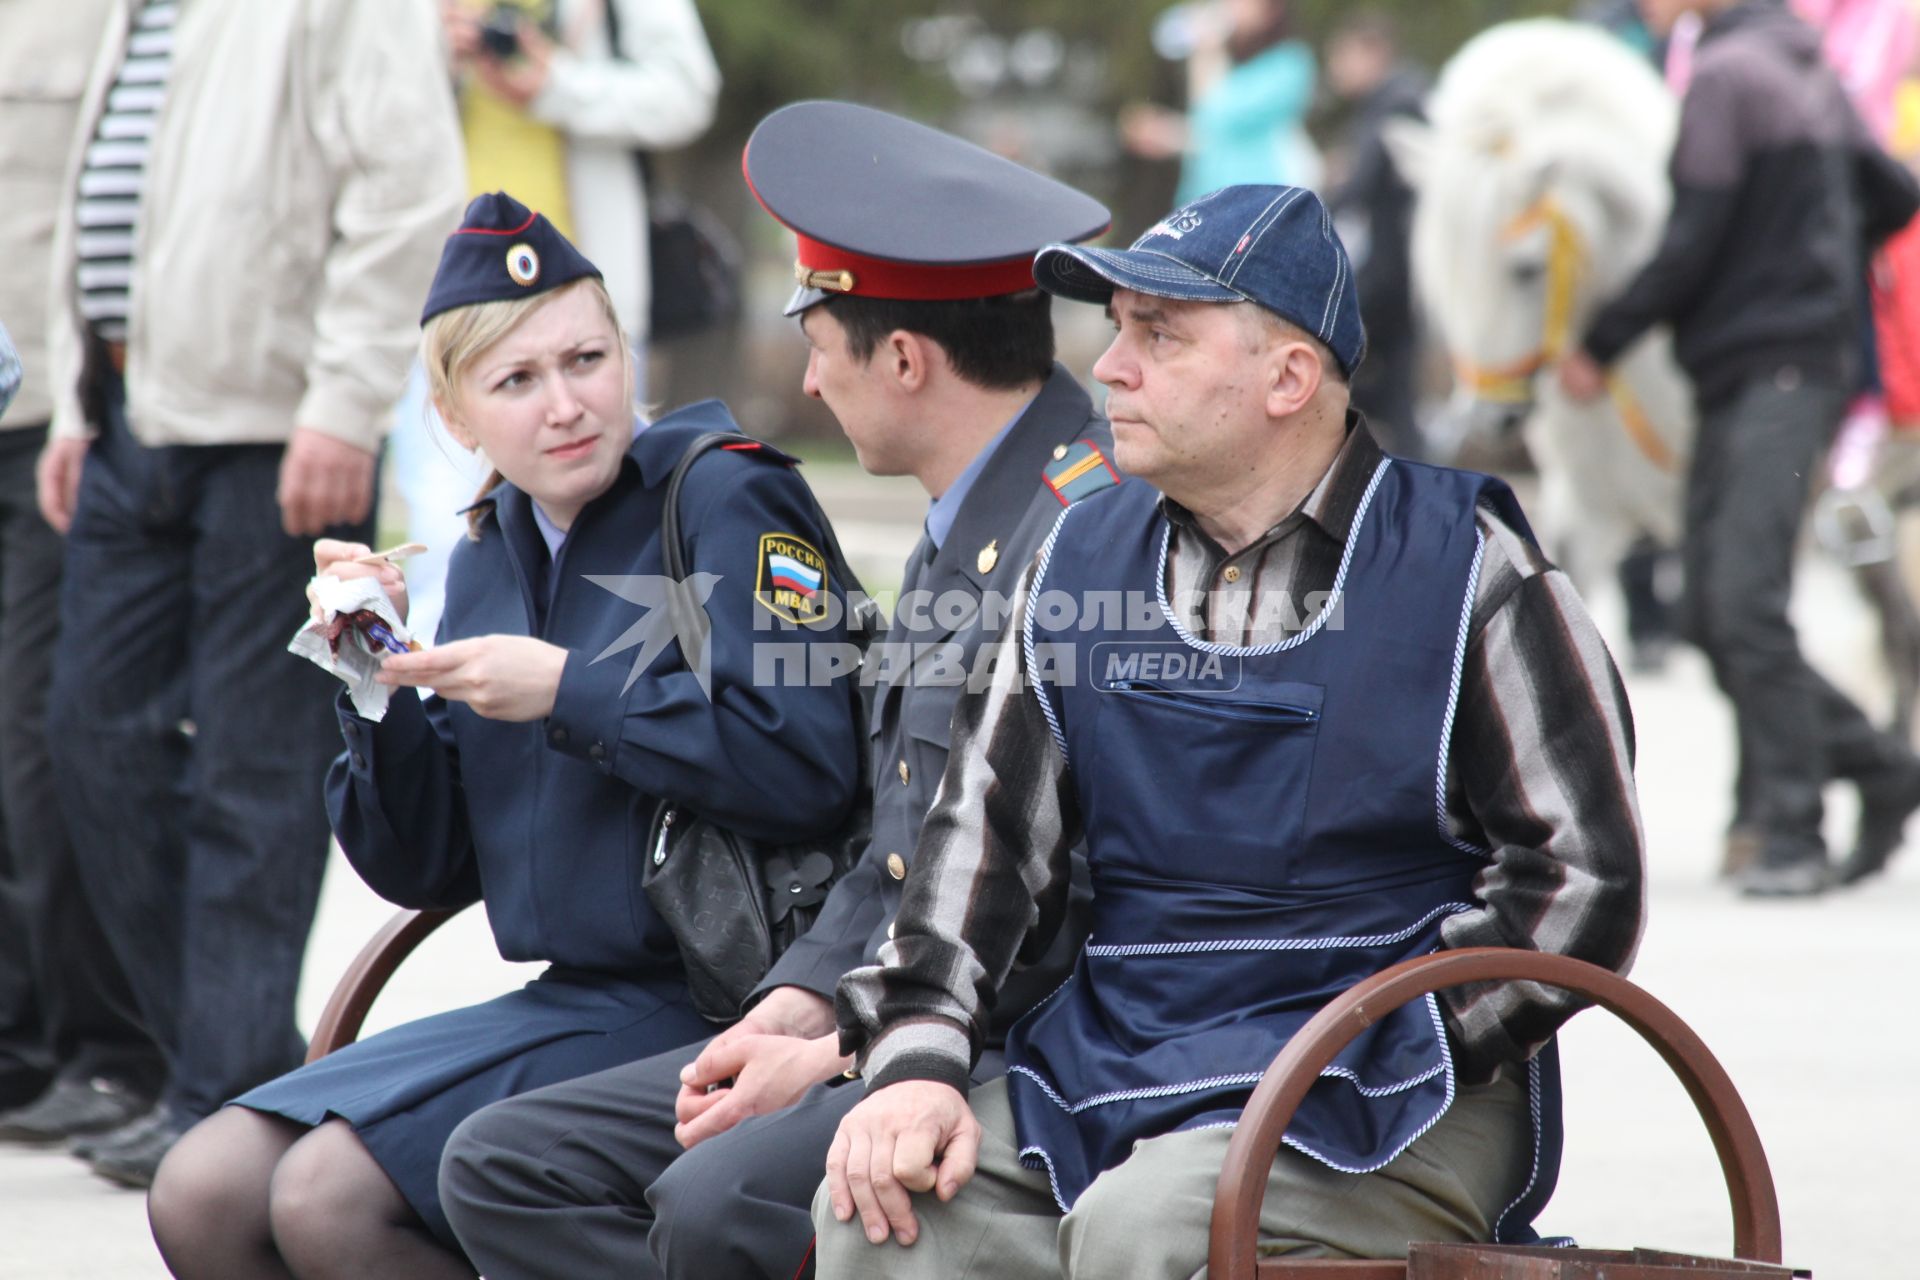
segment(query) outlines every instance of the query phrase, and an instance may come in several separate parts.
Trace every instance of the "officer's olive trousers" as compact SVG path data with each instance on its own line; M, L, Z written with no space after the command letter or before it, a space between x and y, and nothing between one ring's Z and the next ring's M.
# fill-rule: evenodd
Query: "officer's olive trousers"
M921 1232L913 1246L868 1243L858 1217L846 1225L835 1221L823 1186L814 1203L820 1280L1044 1280L1055 1276L1078 1280L1184 1280L1205 1274L1214 1191L1232 1131L1225 1129L1182 1132L1140 1142L1128 1160L1099 1177L1062 1217L1044 1173L1019 1164L1004 1079L975 1088L969 1098L984 1131L976 1176L945 1205L928 1194L913 1197ZM1262 1252L1337 1258L1402 1257L1410 1242L1487 1240L1501 1211L1519 1196L1531 1169L1531 1129L1524 1085L1504 1075L1490 1085L1463 1088L1442 1120L1391 1163L1371 1175L1342 1174L1283 1146L1274 1166L1261 1218Z

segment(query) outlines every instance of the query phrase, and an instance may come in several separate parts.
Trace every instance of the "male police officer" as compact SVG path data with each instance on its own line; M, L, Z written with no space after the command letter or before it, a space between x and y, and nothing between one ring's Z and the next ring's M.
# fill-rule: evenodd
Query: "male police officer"
M1387 458L1349 407L1346 382L1365 347L1348 260L1317 197L1296 188L1227 187L1174 212L1124 252L1052 245L1035 262L1036 278L1054 294L1108 305L1118 334L1098 364L1126 483L1063 513L1021 586L1005 647L1019 657L957 708L952 757L881 965L850 974L838 991L844 1047L859 1050L867 1097L842 1123L815 1208L822 1276L1190 1276L1204 1268L1212 1193L1233 1123L1274 1052L1332 995L1389 963L1442 946L1513 944L1625 967L1640 937L1642 864L1628 709L1609 657L1567 580L1541 558L1507 489L1495 479ZM1552 1184L1557 1113L1548 1041L1571 1005L1540 991L1498 987L1416 1004L1382 1021L1330 1068L1295 1118L1264 1201L1263 1232L1279 1249L1344 1256L1401 1256L1409 1239L1515 1237ZM1093 884L1093 931L1070 981L1009 1034L1005 1078L964 1093L999 985L1017 953L1054 929L1073 843L1084 837ZM1529 1134L1529 1086L1544 1132Z
M744 158L748 181L768 212L799 235L798 291L790 304L810 345L804 388L833 410L868 472L914 475L934 499L887 639L873 655L874 831L865 859L831 894L816 925L776 965L744 1020L707 1044L526 1095L483 1111L455 1132L442 1162L441 1201L471 1259L493 1280L536 1275L793 1276L808 1255L809 1205L837 1119L859 1099L833 1036L833 987L889 937L902 883L945 762L948 726L961 683L990 656L1015 579L1064 505L1117 482L1106 461L1107 429L1072 376L1054 361L1049 298L1033 286L1032 254L1051 239L1083 239L1104 230L1109 216L1095 200L950 136L864 107L815 101L776 111L754 133ZM1005 994L1000 1030L1064 978L1081 933L1071 930ZM1062 879L1049 911L1068 912L1069 880ZM983 1081L1000 1070L991 1050L975 1068Z

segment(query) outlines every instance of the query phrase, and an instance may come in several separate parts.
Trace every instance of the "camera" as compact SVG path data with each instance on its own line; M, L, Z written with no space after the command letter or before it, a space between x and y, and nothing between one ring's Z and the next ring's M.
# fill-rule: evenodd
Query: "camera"
M518 33L519 18L517 9L509 5L496 5L488 14L480 29L481 47L488 56L501 61L512 59L520 54L521 48Z

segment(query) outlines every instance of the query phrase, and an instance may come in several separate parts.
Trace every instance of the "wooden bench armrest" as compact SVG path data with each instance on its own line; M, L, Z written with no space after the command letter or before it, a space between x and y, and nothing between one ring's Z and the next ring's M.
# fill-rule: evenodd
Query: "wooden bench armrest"
M330 995L311 1040L306 1060L309 1064L355 1041L371 1007L402 962L433 932L465 908L439 910L401 910L383 926L359 952Z
M1654 1048L1681 1082L1705 1123L1719 1158L1732 1207L1735 1256L1752 1261L1778 1263L1781 1258L1781 1232L1777 1197L1767 1160L1753 1121L1727 1073L1692 1029L1653 996L1611 971L1563 956L1504 947L1443 951L1397 964L1355 985L1327 1005L1292 1038L1264 1074L1233 1133L1217 1187L1210 1237L1209 1276L1216 1280L1388 1280L1405 1274L1404 1264L1257 1259L1258 1222L1272 1163L1294 1113L1322 1072L1355 1036L1394 1009L1442 989L1479 982L1529 981L1579 994L1622 1019Z

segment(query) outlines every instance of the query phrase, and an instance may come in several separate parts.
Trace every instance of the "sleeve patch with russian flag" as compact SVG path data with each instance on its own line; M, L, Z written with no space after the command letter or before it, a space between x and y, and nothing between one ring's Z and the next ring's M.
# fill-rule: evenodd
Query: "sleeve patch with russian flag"
M810 542L791 534L770 532L762 535L759 547L759 560L755 594L759 603L781 619L798 624L810 624L826 618L828 610L828 566L825 556Z
M1121 478L1098 448L1090 441L1082 440L1056 451L1057 457L1042 469L1045 482L1063 505L1067 506L1121 482Z

